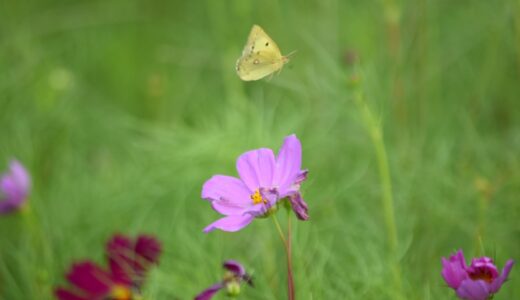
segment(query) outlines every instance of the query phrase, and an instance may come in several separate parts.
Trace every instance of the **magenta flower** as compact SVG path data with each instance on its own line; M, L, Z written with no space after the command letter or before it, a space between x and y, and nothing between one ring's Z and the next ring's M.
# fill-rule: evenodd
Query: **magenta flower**
M61 300L127 300L136 299L140 294L140 290L145 278L147 272L151 266L157 263L161 252L161 246L158 240L150 236L145 235L141 235L134 241L127 237L122 235L115 235L107 244L106 248L107 258L109 265L109 271L103 268L90 261L85 261L79 262L73 265L67 275L67 279L73 286L67 289L59 287L55 291L55 296Z
M492 259L488 257L475 258L471 260L471 265L467 267L462 250L459 250L448 259L442 258L443 268L441 274L448 285L455 290L458 297L467 300L487 300L497 293L507 278L514 264L514 260L508 260L500 275L499 272Z
M225 288L229 296L237 296L240 292L240 283L245 282L252 286L253 286L252 278L247 274L244 267L239 263L233 260L228 260L223 263L223 268L227 270L222 281L215 284L211 286L196 296L194 300L209 300L220 290Z
M0 181L0 214L8 214L22 207L26 201L31 185L30 176L24 167L17 160L11 160L9 167L9 171L1 176Z
M295 135L290 135L285 139L276 159L271 149L263 148L249 151L241 155L237 160L236 166L240 178L222 175L215 175L203 184L202 198L210 201L213 209L226 216L205 227L204 232L209 232L215 229L232 232L240 230L249 224L256 217L264 217L274 210L280 200L287 198L298 218L302 220L308 220L307 206L300 194L300 185L306 179L307 171L301 169L302 150L300 142Z

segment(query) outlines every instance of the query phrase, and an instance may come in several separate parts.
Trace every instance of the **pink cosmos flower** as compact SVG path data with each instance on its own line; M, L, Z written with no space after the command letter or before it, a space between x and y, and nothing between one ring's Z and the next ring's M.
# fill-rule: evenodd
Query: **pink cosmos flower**
M55 290L55 296L61 300L130 300L135 299L140 293L140 289L144 281L147 272L151 266L157 263L161 252L161 246L158 240L153 237L145 235L139 235L135 241L123 235L114 235L111 240L107 243L106 250L109 269L107 270L90 261L83 261L73 264L67 275L68 281L72 284L72 288L62 288L60 287Z
M0 214L7 214L15 211L23 206L26 201L31 185L30 176L24 167L17 160L11 160L9 167L9 171L1 176L0 181Z
M225 216L206 227L203 232L209 232L215 229L232 232L240 230L249 224L256 217L266 216L280 200L287 198L291 204L293 210L299 219L308 220L307 206L300 194L300 185L306 179L307 170L301 170L302 151L300 142L295 135L287 136L276 158L271 149L263 148L249 151L241 155L237 160L236 167L240 178L223 175L215 175L203 184L202 198L211 202L212 208Z
M441 274L448 285L455 290L458 297L467 300L487 300L497 293L507 278L514 264L514 260L508 260L501 274L499 272L492 259L488 257L473 258L470 266L467 266L465 260L462 250L459 250L448 259L442 258L443 268Z
M233 260L228 260L223 263L223 268L227 270L223 280L211 286L196 296L194 300L209 300L220 290L225 288L230 296L237 296L240 292L240 284L244 281L250 285L253 286L252 278L247 274L244 267L239 263Z

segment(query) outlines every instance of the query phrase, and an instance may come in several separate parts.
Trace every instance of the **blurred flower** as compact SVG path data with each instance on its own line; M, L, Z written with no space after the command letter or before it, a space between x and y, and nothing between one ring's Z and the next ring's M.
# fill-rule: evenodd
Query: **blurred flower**
M31 185L30 176L24 167L16 160L11 160L9 167L9 171L1 176L0 181L0 214L5 214L10 213L20 208L26 201Z
M471 300L485 300L490 299L494 294L498 292L504 282L505 282L514 263L514 260L508 260L500 275L499 272L492 259L488 257L473 258L470 266L467 266L465 260L462 250L459 250L448 259L442 258L443 268L441 274L448 285L455 290L458 297L462 299Z
M107 259L109 264L109 271L103 268L90 261L84 261L73 264L66 277L73 287L69 289L59 287L55 291L56 297L61 300L134 300L140 298L140 291L145 279L146 273L152 265L157 264L161 251L161 246L158 240L153 237L145 235L140 235L135 241L126 236L120 235L114 235L106 246Z
M241 155L237 160L237 170L240 178L222 175L215 175L203 184L202 198L210 201L214 210L226 216L205 227L204 232L209 232L215 229L232 232L237 231L245 227L256 217L265 217L275 210L277 202L282 199L288 198L298 218L302 220L308 220L307 206L300 194L300 185L306 179L307 171L301 169L301 161L302 157L301 144L294 134L286 137L276 159L271 149L263 148L249 151Z
M107 244L106 248L107 258L112 274L129 285L134 285L141 286L147 271L152 265L157 263L161 252L161 246L158 240L151 236L145 235L141 235L134 241L123 235L114 235L112 239Z
M359 61L359 56L357 51L353 49L348 49L343 52L343 61L346 66L352 66L356 65Z
M244 267L239 263L233 260L228 260L223 263L223 268L227 270L222 281L211 286L205 290L195 297L195 300L208 300L212 298L218 291L225 288L229 296L237 297L240 293L240 284L244 281L251 286L253 286L252 278L247 274Z

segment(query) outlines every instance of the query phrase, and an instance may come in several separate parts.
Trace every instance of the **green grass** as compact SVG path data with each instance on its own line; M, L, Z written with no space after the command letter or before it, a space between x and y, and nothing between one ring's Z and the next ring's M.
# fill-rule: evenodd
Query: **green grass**
M16 214L0 218L0 299L52 299L52 287L64 283L64 274L74 260L89 258L102 262L104 242L115 232L156 234L164 244L163 258L146 285L147 299L189 299L221 277L221 260L232 258L243 262L254 275L256 288L245 288L242 299L284 299L286 294L285 259L282 246L271 220L258 220L239 233L202 233L202 229L219 216L199 197L202 183L215 173L235 175L235 158L244 151L259 147L279 148L284 136L295 132L303 143L304 166L311 171L302 191L310 207L310 221L296 223L293 244L297 299L393 299L394 291L376 155L347 79L355 72L361 79L360 88L383 129L393 187L404 295L406 299L456 299L440 278L440 258L461 247L469 255L490 255L502 266L509 257L520 259L520 102L520 4L516 1L309 1L122 1L0 1L0 165L2 170L13 156L24 162L32 174L34 187L29 201L36 223L31 226L30 214ZM297 50L290 63L270 80L245 83L237 78L233 67L253 23L261 24L285 53ZM516 298L520 293L517 265L496 300ZM360 58L356 68L344 64L345 52L354 50ZM476 182L487 183L487 190L479 189Z

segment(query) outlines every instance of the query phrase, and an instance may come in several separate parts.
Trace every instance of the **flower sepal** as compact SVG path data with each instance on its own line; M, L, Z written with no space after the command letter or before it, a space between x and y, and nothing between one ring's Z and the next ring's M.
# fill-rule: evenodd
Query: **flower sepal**
M256 216L256 218L265 219L271 216L277 212L279 208L278 209L278 205L274 205L267 209L263 214Z
M285 208L288 213L292 211L293 209L289 199L289 197L286 197L280 201L280 204Z

